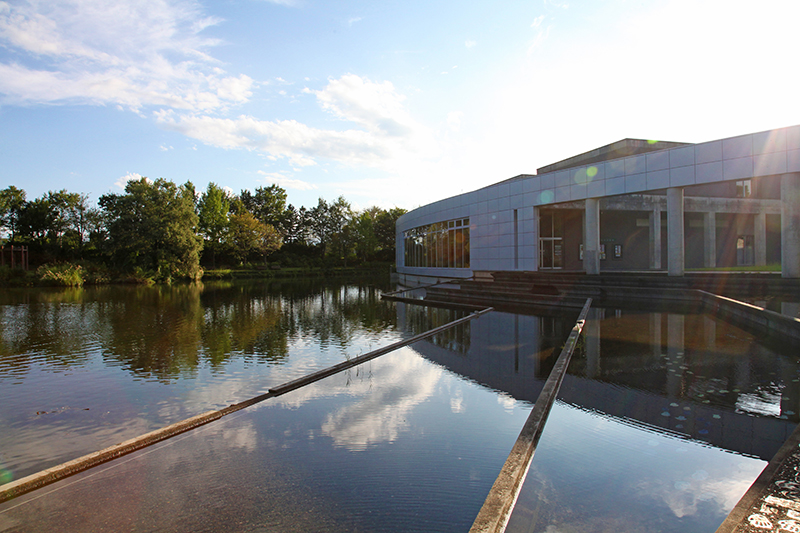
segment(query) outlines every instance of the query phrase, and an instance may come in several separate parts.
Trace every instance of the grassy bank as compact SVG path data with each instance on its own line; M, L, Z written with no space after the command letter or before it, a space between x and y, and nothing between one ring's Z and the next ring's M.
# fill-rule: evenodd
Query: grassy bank
M85 285L120 284L154 284L154 274L139 269L129 272L115 272L102 267L88 266L70 263L63 263L54 265L43 265L36 269L27 271L0 266L0 287L27 287L48 286L79 287ZM387 275L394 269L391 263L371 263L365 265L350 267L310 267L217 269L204 271L202 279L207 281L214 280L259 279L269 280L277 279L342 278L355 278L380 275Z

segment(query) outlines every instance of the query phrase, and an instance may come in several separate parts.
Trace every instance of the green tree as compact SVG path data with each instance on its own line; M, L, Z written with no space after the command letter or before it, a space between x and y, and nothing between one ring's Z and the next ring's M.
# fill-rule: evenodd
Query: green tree
M229 223L230 201L226 193L223 189L212 182L208 184L207 190L202 194L198 204L199 228L205 238L205 245L212 253L212 268L216 268L216 255L222 245Z
M395 261L396 231L396 223L398 218L408 211L405 209L396 207L386 211L382 211L378 213L374 221L374 230L377 241L377 246L382 259L388 261Z
M314 238L322 249L323 256L332 255L338 259L346 260L353 238L348 223L353 214L350 205L342 195L334 202L329 204L324 199L320 198L317 205L310 212L310 223Z
M281 227L282 232L285 242L306 246L310 243L311 235L311 229L310 212L304 207L296 208L289 203L284 212Z
M366 261L373 258L377 250L378 244L374 229L374 219L377 208L368 209L353 217L351 224L355 239L355 251L356 257L362 261Z
M240 198L246 209L254 215L261 222L279 228L281 224L286 206L287 194L285 190L276 184L266 187L258 187L253 194L248 190L241 191Z
M20 215L26 203L26 195L25 191L14 186L10 186L0 191L0 234L5 233L9 234L10 241L14 240L19 229L19 221Z
M233 215L230 218L229 230L227 235L228 243L234 256L243 264L251 255L256 253L263 255L265 260L267 255L280 248L282 243L280 234L273 226L260 222L249 210Z
M107 215L107 244L109 252L117 265L124 268L142 268L154 272L157 279L170 280L176 277L186 277L196 279L202 274L199 266L199 253L202 248L202 239L194 232L199 220L194 209L193 187L185 186L178 187L172 182L160 178L152 182L144 178L134 181L129 181L123 195L111 194L102 196L98 202Z
M53 220L53 215L50 202L46 194L41 197L26 203L20 212L17 231L18 235L26 241L35 245L44 246L47 244L47 239L48 235L51 231Z

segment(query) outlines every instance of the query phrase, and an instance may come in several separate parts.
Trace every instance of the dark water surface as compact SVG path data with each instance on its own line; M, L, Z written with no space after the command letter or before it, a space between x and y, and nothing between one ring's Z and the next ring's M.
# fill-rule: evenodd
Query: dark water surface
M467 531L520 430L576 317L572 315L539 316L494 312L449 331L149 448L0 505L0 531ZM227 283L165 288L113 287L67 291L8 291L0 296L0 455L3 483L185 418L255 396L273 386L463 316L462 312L389 303L378 298L385 284L286 283L280 284ZM752 335L709 316L594 310L582 346L574 358L511 521L509 531L713 531L797 424L799 378L795 354L761 344Z

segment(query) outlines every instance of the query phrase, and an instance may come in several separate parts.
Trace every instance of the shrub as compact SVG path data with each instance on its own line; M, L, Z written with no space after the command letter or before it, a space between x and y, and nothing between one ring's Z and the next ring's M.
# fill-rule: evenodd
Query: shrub
M42 282L59 286L74 287L81 287L84 282L84 272L82 266L68 263L62 264L50 265L44 264L37 269L37 274Z

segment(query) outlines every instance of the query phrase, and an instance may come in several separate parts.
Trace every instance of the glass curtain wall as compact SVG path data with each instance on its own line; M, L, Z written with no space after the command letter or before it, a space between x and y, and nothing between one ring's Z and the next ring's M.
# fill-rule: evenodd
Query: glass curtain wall
M468 218L446 221L418 227L404 232L404 240L405 266L412 267L447 268L470 268L469 222Z

